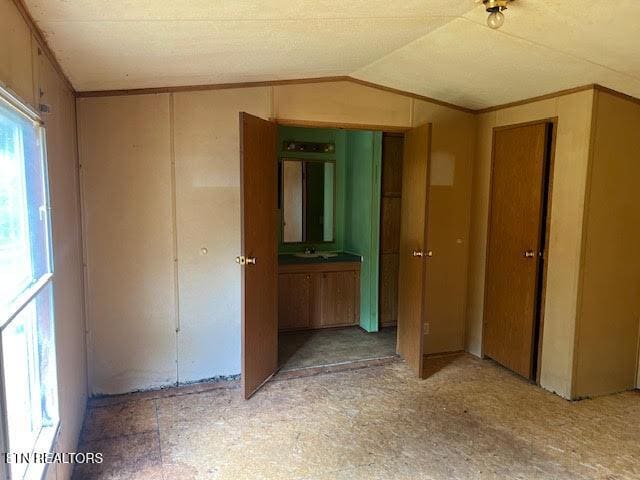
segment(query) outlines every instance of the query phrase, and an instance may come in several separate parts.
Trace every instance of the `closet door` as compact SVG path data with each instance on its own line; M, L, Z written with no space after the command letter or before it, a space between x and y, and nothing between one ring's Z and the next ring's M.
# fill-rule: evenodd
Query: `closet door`
M398 314L398 327L397 346L398 352L417 375L422 379L423 373L423 325L425 321L425 290L426 264L431 254L427 249L427 213L431 135L431 125L427 124L413 129L405 133L402 184L401 227L399 253Z
M241 226L242 254L235 259L242 267L242 369L241 373L243 394L248 399L276 372L278 356L278 322L277 233L277 157L276 153L277 129L276 124L242 112L240 116L241 205Z
M538 124L503 128L494 132L489 229L487 260L484 323L484 353L504 366L528 378L533 378L534 366L533 362L539 300L539 277L542 263L543 203L546 193L545 175L548 155L548 124L544 122Z

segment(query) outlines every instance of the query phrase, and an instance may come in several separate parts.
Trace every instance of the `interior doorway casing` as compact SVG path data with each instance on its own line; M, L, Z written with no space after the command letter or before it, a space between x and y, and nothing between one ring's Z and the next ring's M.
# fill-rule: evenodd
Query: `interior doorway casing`
M487 240L485 262L485 284L484 293L482 345L483 357L487 357L487 307L490 248L492 213L492 204L494 189L494 173L496 148L496 132L528 126L544 125L546 129L545 153L541 184L542 192L541 198L540 219L539 242L541 254L537 261L535 299L535 323L532 335L531 369L527 377L539 385L542 360L542 345L544 326L545 302L551 217L552 207L553 180L558 117L550 117L543 119L521 123L494 127L493 132L488 217Z
M294 127L309 128L334 129L343 130L362 130L376 132L380 132L403 135L424 126L414 128L410 127L403 127L391 125L358 124L350 123L343 123L285 119L271 118L270 120L278 125ZM415 332L415 337L420 339L420 358L422 355L422 345L423 337L422 326L423 322L421 321L416 324L419 331ZM428 149L430 153L431 146L430 142L431 128L429 123ZM422 362L415 362L421 366L416 368L421 369Z

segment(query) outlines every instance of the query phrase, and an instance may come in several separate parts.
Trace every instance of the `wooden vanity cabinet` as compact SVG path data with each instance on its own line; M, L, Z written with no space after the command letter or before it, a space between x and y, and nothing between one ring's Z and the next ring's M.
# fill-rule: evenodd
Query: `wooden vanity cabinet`
M306 264L280 265L278 280L279 304L279 331L285 331L359 325L360 275L360 263L356 262Z

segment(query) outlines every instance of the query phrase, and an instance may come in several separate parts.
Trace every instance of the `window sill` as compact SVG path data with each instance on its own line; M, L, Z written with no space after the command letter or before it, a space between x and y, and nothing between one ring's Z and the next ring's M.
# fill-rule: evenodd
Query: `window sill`
M60 430L60 423L58 422L55 426L43 428L40 433L33 452L42 453L50 453L54 452ZM28 467L22 480L42 480L46 478L46 473L51 465L54 469L56 464L46 463L31 463Z

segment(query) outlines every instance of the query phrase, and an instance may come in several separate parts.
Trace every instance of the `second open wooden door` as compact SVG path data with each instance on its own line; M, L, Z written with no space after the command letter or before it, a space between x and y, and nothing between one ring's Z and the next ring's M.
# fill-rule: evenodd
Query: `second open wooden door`
M423 327L426 317L426 300L425 290L428 260L431 255L427 243L427 224L431 135L431 125L427 124L413 129L405 133L402 185L401 226L399 257L398 298L398 327L397 350L417 376L423 377L424 332Z

